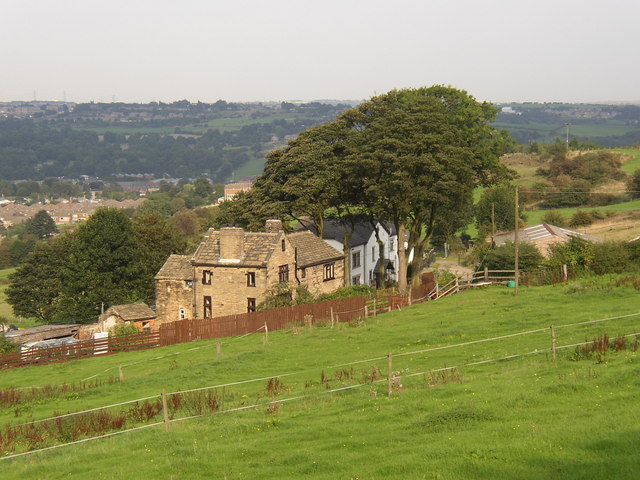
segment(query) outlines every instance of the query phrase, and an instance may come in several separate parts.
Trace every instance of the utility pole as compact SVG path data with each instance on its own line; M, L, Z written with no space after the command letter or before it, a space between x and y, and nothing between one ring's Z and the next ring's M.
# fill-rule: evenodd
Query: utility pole
M519 204L518 195L518 187L516 184L515 189L515 210L514 214L515 226L514 249L514 256L515 254L514 262L514 266L515 284L514 295L518 296L519 282L519 243L518 239L519 235L519 221L518 202Z
M491 245L493 248L494 243L495 231L495 204L496 203L492 202L491 219L492 226L491 241Z
M566 128L566 150L568 153L569 149L569 126L572 124L567 122L564 124Z

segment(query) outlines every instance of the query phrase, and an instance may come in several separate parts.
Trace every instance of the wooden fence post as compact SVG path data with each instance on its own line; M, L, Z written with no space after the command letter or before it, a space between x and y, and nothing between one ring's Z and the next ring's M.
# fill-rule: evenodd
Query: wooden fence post
M335 327L334 326L334 314L333 307L331 307L330 310L331 324L331 328Z
M220 341L216 342L216 355L217 357L221 357L222 355L222 346Z
M374 298L373 301L373 305L374 315L372 316L376 317L377 315L377 311L376 298Z
M485 282L488 281L488 269L486 266L484 269L484 280Z
M407 296L407 300L408 306L411 306L412 304L412 294L411 289L410 289Z
M119 365L118 369L119 375L119 381L123 383L124 377L122 365Z
M364 307L364 317L367 318L368 318L369 314L368 313L368 307L366 304Z
M392 352L389 352L388 357L388 396L392 395L393 386L392 384L393 380L392 379L393 375L392 358Z
M568 268L566 264L563 264L562 267L562 275L563 281L567 282L568 280Z
M553 325L549 328L551 328L552 349L552 361L556 362L556 340L555 329Z
M166 391L167 390L163 389L162 394L162 402L164 418L165 430L167 432L169 432L170 428L168 412L166 396Z
M264 327L264 331L265 331L263 339L263 342L265 345L269 343L268 334L268 327L266 322L265 321Z

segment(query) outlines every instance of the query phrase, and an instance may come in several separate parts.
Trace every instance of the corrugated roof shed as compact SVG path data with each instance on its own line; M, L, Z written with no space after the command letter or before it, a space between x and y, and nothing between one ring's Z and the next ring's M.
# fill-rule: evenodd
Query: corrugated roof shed
M524 228L518 231L518 240L522 242L531 243L535 243L539 240L552 237L557 237L568 240L572 237L576 237L593 242L600 242L603 240L598 237L548 224L543 223L541 224ZM495 235L494 241L497 245L501 245L508 241L514 242L515 236L515 231Z

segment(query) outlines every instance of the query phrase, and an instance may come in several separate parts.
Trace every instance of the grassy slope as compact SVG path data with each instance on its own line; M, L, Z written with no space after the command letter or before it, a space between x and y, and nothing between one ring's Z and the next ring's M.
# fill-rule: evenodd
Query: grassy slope
M388 400L383 394L384 384L332 395L322 395L322 388L304 388L304 382L319 383L320 371L333 372L327 365L452 344L539 328L638 311L637 291L611 287L613 280L600 279L589 284L523 289L517 298L504 287L475 291L378 317L357 328L318 328L295 337L289 332L272 332L269 346L262 345L257 335L225 344L223 358L217 359L213 342L200 342L145 352L2 372L0 386L25 386L77 381L91 375L114 376L117 364L141 362L125 368L126 382L77 393L63 400L36 403L17 420L11 411L3 411L1 421L24 421L30 414L39 419L53 411L68 411L158 393L162 387L170 390L298 371L305 373L281 379L289 389L285 397L307 392L311 399L284 404L277 414L267 414L264 409L213 416L172 425L171 434L153 429L3 462L3 478L84 478L90 470L95 478L126 478L133 464L141 478L328 478L605 478L616 470L616 478L635 478L638 432L633 426L640 409L634 393L640 382L637 354L630 352L611 354L607 363L572 362L565 351L555 366L542 355L462 369L462 381L429 388L423 377L403 378L404 392ZM543 333L396 358L393 368L408 373L547 348L550 335ZM634 318L558 330L558 344L570 344L604 331L612 334L638 332ZM254 402L266 382L233 386L234 402ZM385 359L354 366L356 377L363 377L374 363L385 371ZM92 459L90 463L78 461L78 456ZM170 352L177 355L153 360Z

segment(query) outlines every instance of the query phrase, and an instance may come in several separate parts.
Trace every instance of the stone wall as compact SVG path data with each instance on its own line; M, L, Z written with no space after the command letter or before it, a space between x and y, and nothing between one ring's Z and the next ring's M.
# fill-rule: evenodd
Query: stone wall
M185 309L185 319L195 318L193 310L193 288L189 286L185 280L156 280L156 311L158 324L176 321L181 319L180 310ZM194 279L193 283L198 281Z
M323 264L305 268L305 278L302 278L301 272L297 275L300 277L301 281L313 295L317 295L326 293L330 293L343 286L344 266L344 261L333 262L334 268L334 278L331 280L324 280L325 269L325 265Z

